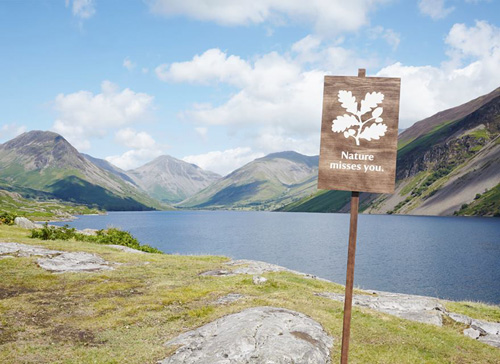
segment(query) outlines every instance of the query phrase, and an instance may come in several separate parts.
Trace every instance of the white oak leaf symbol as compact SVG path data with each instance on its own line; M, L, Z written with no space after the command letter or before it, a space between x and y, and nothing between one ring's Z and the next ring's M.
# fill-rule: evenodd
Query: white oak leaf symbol
M387 125L385 124L375 123L366 128L360 133L359 138L366 139L367 141L376 140L380 139L380 137L384 136L387 130Z
M339 116L335 119L333 120L332 125L332 131L338 133L344 131L350 127L358 124L358 120L352 115L344 114L343 116Z
M365 98L361 101L361 105L360 114L363 115L371 110L384 100L384 96L382 93L378 92L374 92L370 93L366 93Z
M338 93L338 100L341 104L342 107L346 109L347 112L355 114L358 110L358 104L356 101L356 97L353 96L351 91L347 91L341 90Z

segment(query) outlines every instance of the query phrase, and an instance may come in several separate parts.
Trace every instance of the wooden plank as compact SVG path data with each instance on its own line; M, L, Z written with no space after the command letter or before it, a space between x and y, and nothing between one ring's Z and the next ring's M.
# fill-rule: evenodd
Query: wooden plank
M400 84L400 78L325 76L318 183L318 189L328 189L371 192L376 193L393 193L395 185L396 159L398 128Z

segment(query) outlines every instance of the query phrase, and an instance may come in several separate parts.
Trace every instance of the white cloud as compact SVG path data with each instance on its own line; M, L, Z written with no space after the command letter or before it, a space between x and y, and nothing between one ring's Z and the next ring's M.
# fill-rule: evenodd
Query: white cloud
M90 147L89 137L101 137L107 134L110 128L122 127L139 121L143 121L149 117L153 102L153 97L147 94L134 92L128 88L121 90L114 84L108 81L103 81L101 85L101 93L97 94L87 91L80 91L69 94L59 94L55 99L53 106L58 115L52 127L53 130L65 136L78 149L85 150Z
M27 130L26 126L22 125L21 126L16 123L12 123L10 124L5 124L0 127L0 142L4 142L16 137L17 136L27 131Z
M104 158L111 163L123 169L127 170L135 168L142 165L163 154L163 148L164 146L156 142L152 136L146 132L142 131L139 132L131 128L119 129L115 134L115 140L120 144L131 149L120 155L115 155Z
M494 53L499 51L500 45L500 29L493 25L492 25L485 21L476 21L475 27L468 27L464 24L454 24L446 38L446 43L450 45L455 52L452 54L464 57L471 56L481 58L490 57L494 55Z
M237 91L231 94L223 104L198 103L179 115L201 127L209 125L226 125L230 134L242 134L263 152L278 151L277 146L317 154L319 139L318 134L322 105L323 80L324 74L348 74L355 75L359 66L371 66L375 61L358 57L353 51L340 47L341 39L337 40L337 45L325 48L318 37L310 35L294 44L290 52L283 55L273 52L255 57L250 61L234 55L229 55L218 49L210 49L188 61L161 66L157 71L160 78L166 81L196 83L207 85L222 83L236 87ZM305 147L300 143L306 140L307 144L312 146Z
M445 7L445 0L419 0L418 5L419 9L421 13L430 17L434 20L436 20L444 18L452 12L456 8L452 7Z
M391 29L387 29L381 26L378 26L371 28L368 30L369 36L371 39L376 39L381 38L385 40L392 48L393 50L397 49L400 43L400 34Z
M207 140L208 130L208 128L206 127L195 127L195 131L203 140Z
M107 161L124 170L128 170L136 168L142 165L163 154L160 150L144 149L140 149L136 150L134 149L126 152L120 155L116 155L110 156L105 158Z
M244 165L245 164L250 162L257 158L264 157L263 153L254 152L250 147L238 147L240 148L230 149L222 151L213 151L205 154L193 155L184 157L183 160L189 163L193 163L206 170L212 171L220 174L225 175Z
M148 3L152 12L158 14L166 16L186 16L198 20L215 22L222 25L232 26L269 23L276 25L291 23L304 24L302 23L313 24L317 32L330 35L344 31L354 31L368 23L367 15L379 4L387 2L387 0L311 0L307 1L299 0L261 0L245 1L223 0L149 0Z
M443 63L440 67L426 66L407 66L398 62L382 69L377 76L402 77L400 118L402 127L407 127L416 121L432 115L437 112L461 104L495 89L500 85L500 74L497 69L500 64L500 29L485 22L476 22L475 26L469 28L463 24L454 24L446 38L446 42L450 48L450 61Z
M126 57L123 61L123 67L127 69L128 71L132 71L136 66L136 64L135 63L131 61L129 57Z
M155 140L151 136L151 135L145 132L138 132L131 128L126 128L124 129L120 129L115 135L116 140L121 144L127 147L137 149L147 149L152 147L154 148L156 144Z
M66 7L69 7L71 3L72 14L76 17L82 20L88 19L92 17L96 13L94 1L92 0L66 0Z
M183 62L177 62L170 65L162 64L155 69L157 76L163 81L196 83L207 84L211 82L223 82L238 86L240 86L246 82L251 71L250 66L238 56L228 56L219 49L209 49L201 55L195 55L191 61Z

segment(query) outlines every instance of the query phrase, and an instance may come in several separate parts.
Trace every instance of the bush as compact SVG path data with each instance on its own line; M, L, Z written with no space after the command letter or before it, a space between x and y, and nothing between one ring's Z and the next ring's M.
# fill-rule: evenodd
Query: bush
M36 238L44 240L54 240L58 239L63 240L68 240L75 237L76 232L76 228L70 228L69 225L65 225L62 227L49 226L48 223L45 223L43 228L39 229L32 229L30 237L32 238Z
M11 225L15 224L14 223L14 221L17 216L17 215L11 213L5 212L1 211L3 212L0 212L0 224Z
M36 238L44 240L54 240L58 239L63 240L68 240L72 239L79 241L91 242L101 244L109 244L126 246L138 250L151 253L162 253L161 251L148 245L141 245L137 239L132 236L129 232L118 230L120 229L112 228L105 230L98 230L95 235L86 235L77 232L75 228L71 228L67 225L60 227L50 226L46 223L43 228L31 230L30 238Z

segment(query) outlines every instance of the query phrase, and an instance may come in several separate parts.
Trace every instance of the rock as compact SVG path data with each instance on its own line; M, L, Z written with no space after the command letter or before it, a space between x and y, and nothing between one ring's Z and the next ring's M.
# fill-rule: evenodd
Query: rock
M445 309L438 299L430 297L402 294L377 291L372 291L373 295L353 295L353 305L365 307L413 321L442 326L442 313ZM319 293L316 295L344 302L344 294L330 293Z
M257 275L262 274L268 272L279 272L286 271L293 272L286 268L276 265L264 262L259 261L247 260L234 260L224 264L231 267L236 267L236 269L232 270L232 274L246 274ZM302 275L304 274L298 273Z
M449 317L455 321L469 325L471 326L463 331L464 335L465 335L489 345L500 348L500 323L496 323L480 320L474 319L464 315L453 313L446 313Z
M290 363L313 364L330 363L330 349L334 341L322 328L320 324L303 314L285 309L270 307L257 307L248 309L238 313L226 316L199 328L182 334L166 343L167 347L180 345L173 355L157 363L160 364L191 364L198 363L240 364L261 363L286 364Z
M469 328L464 330L463 333L464 335L469 337L473 339L478 339L480 336L480 331L477 330L471 327Z
M120 245L108 245L108 246L119 250L124 252L140 254L145 254L147 253L139 250L124 246Z
M16 243L8 243L0 242L0 255L8 255L21 257L36 256L54 256L62 253L62 251L59 251L47 249L37 246L33 246L24 244Z
M237 301L245 297L243 295L235 293L231 293L227 295L222 297L221 297L215 301L214 302L215 305L220 305L229 304Z
M87 228L82 230L77 230L77 232L83 235L93 236L97 235L97 231L99 230Z
M253 279L253 284L258 285L262 284L268 281L267 280L265 277L263 277L258 275L254 275L252 281Z
M89 272L101 270L112 270L113 268L108 265L109 263L100 257L94 254L83 252L65 252L53 258L41 258L37 260L38 265L42 268L53 272L57 272L61 273L66 272Z
M42 228L43 226L44 225L34 223L30 220L24 217L16 217L14 221L15 225L25 229L31 229Z
M207 271L200 274L200 276L232 276L236 274L226 270L209 270L211 271Z

